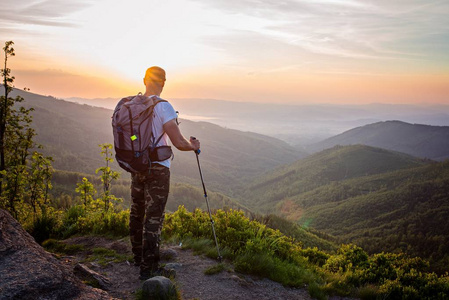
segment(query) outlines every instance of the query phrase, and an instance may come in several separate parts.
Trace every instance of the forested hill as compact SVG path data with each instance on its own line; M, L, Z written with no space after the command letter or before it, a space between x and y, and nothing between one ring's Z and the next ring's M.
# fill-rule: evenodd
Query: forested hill
M38 134L35 141L45 146L43 152L55 158L53 165L55 169L88 173L93 173L103 162L99 152L98 143L112 143L112 135L111 120L112 110L73 103L47 96L43 96L15 89L11 96L20 95L26 99L22 104L26 107L34 107L33 118L33 126ZM193 135L200 139L202 148L200 158L206 180L209 187L226 192L232 191L235 187L268 170L283 164L290 163L306 155L282 141L258 134L228 129L206 122L194 122L186 120L180 120L180 127L185 136ZM198 184L198 169L193 152L180 152L175 149L175 155L172 172L174 181Z
M292 216L302 224L307 224L312 227L338 237L341 241L354 243L373 253L385 251L392 252L404 252L414 256L419 256L430 260L432 269L441 272L445 272L449 263L449 161L434 163L418 167L331 183L283 201L278 207L285 217L291 213L284 208L294 207L296 211L301 211L301 215Z
M418 157L442 161L443 160L449 158L449 126L435 126L415 124L411 124L399 121L387 121L367 125L349 130L343 133L312 145L306 149L312 152L319 151L325 149L330 148L336 145L342 145L361 144L402 152Z
M245 197L247 205L263 212L270 212L278 202L332 182L341 181L352 178L388 172L400 169L414 167L424 165L425 161L402 153L361 145L355 145L353 146L337 146L312 155L288 165L277 168L276 170L270 171L259 177L250 184L245 192Z
M449 226L449 161L437 162L415 158L405 154L362 145L338 146L313 155L288 166L269 172L255 181L245 195L248 200L246 204L253 209L259 207L265 212L271 211L307 227L313 228L334 236L344 243L356 243L372 253L385 251L392 252L403 252L429 259L433 269L442 272L447 269L449 261L449 239L447 235Z

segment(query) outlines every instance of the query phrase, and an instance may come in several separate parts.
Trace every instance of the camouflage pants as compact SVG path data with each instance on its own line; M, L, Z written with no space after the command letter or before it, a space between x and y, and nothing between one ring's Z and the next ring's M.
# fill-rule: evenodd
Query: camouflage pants
M159 251L160 243L160 238L164 216L165 208L169 192L170 169L166 167L158 164L152 164L151 168L149 173L140 173L132 174L131 196L132 200L129 225L130 227L130 236L135 262L141 262L141 271L154 270L158 267L158 263L160 259Z

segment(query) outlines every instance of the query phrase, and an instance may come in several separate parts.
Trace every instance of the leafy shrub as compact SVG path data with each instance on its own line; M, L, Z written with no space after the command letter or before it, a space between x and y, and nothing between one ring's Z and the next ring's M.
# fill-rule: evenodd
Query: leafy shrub
M253 253L245 253L238 256L234 262L235 270L239 272L246 273L268 278L288 286L297 287L302 287L306 284L317 281L318 279L316 275L312 271L307 269L306 266L302 266L282 260L267 253L251 254Z
M429 299L449 299L449 282L448 275L442 276L427 272L429 264L420 258L409 258L403 254L381 253L370 256L360 247L353 245L342 245L334 255L321 251L316 248L301 249L301 241L296 241L256 221L249 220L242 212L233 210L225 211L219 210L213 215L219 245L228 259L233 260L236 271L266 277L290 286L298 287L308 285L311 295L319 299L324 299L328 293L345 296L356 296L366 299L383 298L414 299L418 297ZM192 248L197 252L204 253L211 257L217 257L209 217L207 213L197 209L191 213L181 206L177 211L166 216L163 232L164 239L179 239L185 242L184 246Z
M329 258L324 266L324 268L332 272L336 272L339 271L344 272L347 270L353 270L356 268L362 268L368 266L368 254L361 248L354 245L350 244L348 245L343 245L338 249L337 254Z
M124 210L116 212L111 209L106 212L102 210L87 209L84 205L76 205L69 208L65 213L63 218L62 235L65 238L75 234L87 234L91 233L98 234L102 234L114 236L125 236L129 234L129 210Z
M57 216L48 214L44 214L39 216L33 221L32 226L29 230L31 235L33 236L37 243L41 244L43 242L48 239L52 236L58 231L59 223Z
M307 258L310 263L320 266L323 266L326 262L329 259L330 255L322 251L318 250L318 248L314 247L315 248L310 248L302 249L301 252L303 256Z

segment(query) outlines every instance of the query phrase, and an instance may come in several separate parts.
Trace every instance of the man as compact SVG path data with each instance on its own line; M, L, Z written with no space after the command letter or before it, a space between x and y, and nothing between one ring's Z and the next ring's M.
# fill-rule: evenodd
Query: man
M146 279L158 275L165 275L164 270L160 268L159 264L160 256L159 252L160 246L160 238L166 203L169 194L170 166L170 159L151 163L150 172L140 173L132 173L132 177L131 196L132 200L130 218L130 236L135 263L135 265L140 265L140 279ZM152 127L154 139L157 139L162 136L156 146L163 146L168 144L168 138L175 147L182 151L197 151L200 147L200 142L192 137L188 141L181 133L177 121L177 115L171 104L167 102L159 102L154 109L154 115ZM155 95L160 96L165 84L165 72L162 68L155 66L148 69L143 80L146 90L144 96L149 97Z

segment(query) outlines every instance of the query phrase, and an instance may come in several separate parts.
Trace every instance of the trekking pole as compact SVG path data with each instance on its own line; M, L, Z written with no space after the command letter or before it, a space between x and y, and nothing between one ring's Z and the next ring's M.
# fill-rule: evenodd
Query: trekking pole
M204 194L204 198L205 196L208 211L212 228L212 230L216 246L218 255L218 258L219 262L222 262L222 257L220 253L219 246L218 244L214 226L214 222L212 216L209 204L208 197L206 189L203 178L202 171L200 165L199 158L200 150L196 150L195 152L199 170L201 180L203 188Z

